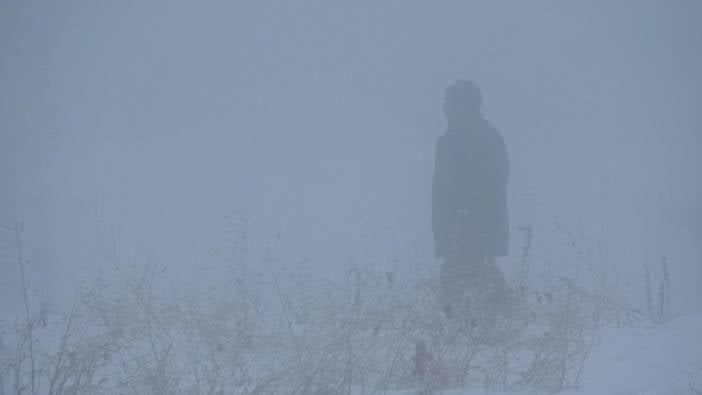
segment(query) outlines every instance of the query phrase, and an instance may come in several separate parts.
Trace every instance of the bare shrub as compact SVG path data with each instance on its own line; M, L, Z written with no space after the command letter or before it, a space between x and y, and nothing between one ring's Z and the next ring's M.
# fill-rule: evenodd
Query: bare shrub
M443 307L437 276L374 271L366 267L351 265L341 282L318 279L296 266L295 273L284 273L288 281L281 281L281 262L275 255L275 242L268 249L263 267L268 267L273 282L266 287L249 268L248 256L237 249L226 261L233 279L227 288L206 287L168 298L154 293L160 272L155 266L117 267L112 282L99 279L78 289L72 308L57 320L19 320L15 326L3 325L0 384L3 393L94 394L132 393L173 394L317 394L380 393L389 389L413 390L426 395L443 389L476 386L509 390L525 389L552 392L575 386L603 319L619 319L630 311L580 287L573 280L561 279L538 291L528 287L528 246L525 250L514 286L507 289L486 288L469 290L449 314ZM258 296L273 285L276 297L272 305ZM244 248L244 233L234 232L239 248ZM29 367L28 356L35 353L35 367ZM31 333L36 347L29 349ZM14 347L5 347L14 338Z
M648 265L644 265L645 279L646 303L648 315L652 322L657 324L661 324L669 321L671 317L670 308L670 300L671 286L668 268L667 260L665 256L661 255L659 262L661 267L662 278L660 281L656 290L652 289L651 278L651 273Z

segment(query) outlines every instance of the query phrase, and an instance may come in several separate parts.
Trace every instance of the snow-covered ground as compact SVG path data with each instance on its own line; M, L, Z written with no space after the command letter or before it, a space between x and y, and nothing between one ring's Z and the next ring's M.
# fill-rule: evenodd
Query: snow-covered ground
M690 315L677 318L663 325L633 328L615 328L606 330L602 342L596 345L584 368L581 381L581 388L566 392L570 394L610 394L614 395L641 394L661 395L694 393L690 386L691 382L698 390L702 391L702 315Z
M583 369L578 388L568 390L562 393L568 395L670 395L695 394L690 385L702 392L702 315L690 315L677 318L663 325L631 328L608 328L604 331L601 341L596 344ZM444 391L441 395L481 395L488 394L492 395L511 394L481 388L472 390Z

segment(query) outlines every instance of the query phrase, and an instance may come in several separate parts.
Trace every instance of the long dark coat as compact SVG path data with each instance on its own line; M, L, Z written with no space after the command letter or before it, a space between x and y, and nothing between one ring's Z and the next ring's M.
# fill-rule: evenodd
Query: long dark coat
M435 257L440 258L458 255L486 258L505 256L508 252L508 221L506 188L510 171L510 167L504 142L498 131L481 116L477 116L463 127L451 129L438 138L436 147L432 203L433 228L435 243Z

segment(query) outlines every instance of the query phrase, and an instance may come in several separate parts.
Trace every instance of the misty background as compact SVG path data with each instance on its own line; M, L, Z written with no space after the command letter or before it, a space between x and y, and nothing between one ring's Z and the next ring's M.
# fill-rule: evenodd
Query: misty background
M434 144L446 127L441 108L445 88L457 79L474 80L483 90L483 113L504 136L513 170L508 189L511 233L510 257L500 260L505 268L519 256L522 242L518 226L533 226L535 272L549 270L571 275L591 261L607 270L609 281L634 304L643 302L643 264L655 265L661 253L669 257L674 314L699 311L702 300L702 158L702 77L702 3L695 1L555 2L304 2L8 1L0 1L0 222L22 221L33 299L61 309L79 280L111 271L111 264L157 263L175 283L208 275L228 237L227 214L245 212L252 256L262 255L267 243L279 237L279 252L291 266L303 260L315 273L331 279L342 275L350 262L409 271L418 265L433 266L430 205ZM20 299L17 264L0 251L0 296L3 312L14 312ZM3 234L0 248L14 251L12 235ZM571 232L578 246L572 246L556 224Z

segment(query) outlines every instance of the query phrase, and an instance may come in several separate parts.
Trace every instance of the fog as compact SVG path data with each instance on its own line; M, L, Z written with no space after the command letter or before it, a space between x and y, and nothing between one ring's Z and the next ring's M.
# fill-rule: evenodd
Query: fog
M431 187L436 139L447 129L442 107L445 89L459 78L474 81L483 92L482 114L503 134L512 169L508 187L510 255L497 260L502 269L519 259L523 238L518 227L533 227L533 270L576 275L592 262L605 269L612 289L636 306L644 306L644 264L655 266L663 254L670 264L673 316L702 312L702 155L702 72L702 4L695 1L655 2L400 2L171 2L3 1L0 6L0 223L21 221L33 302L64 310L79 281L111 273L113 264L156 264L172 284L215 277L218 252L227 248L228 216L244 213L253 262L277 239L276 252L291 266L303 261L315 276L342 279L351 264L366 264L378 270L414 271L423 265L438 271L441 263L433 258ZM8 252L0 262L0 295L4 316L21 311L17 264L9 257L15 241L11 235L3 235L0 246Z

